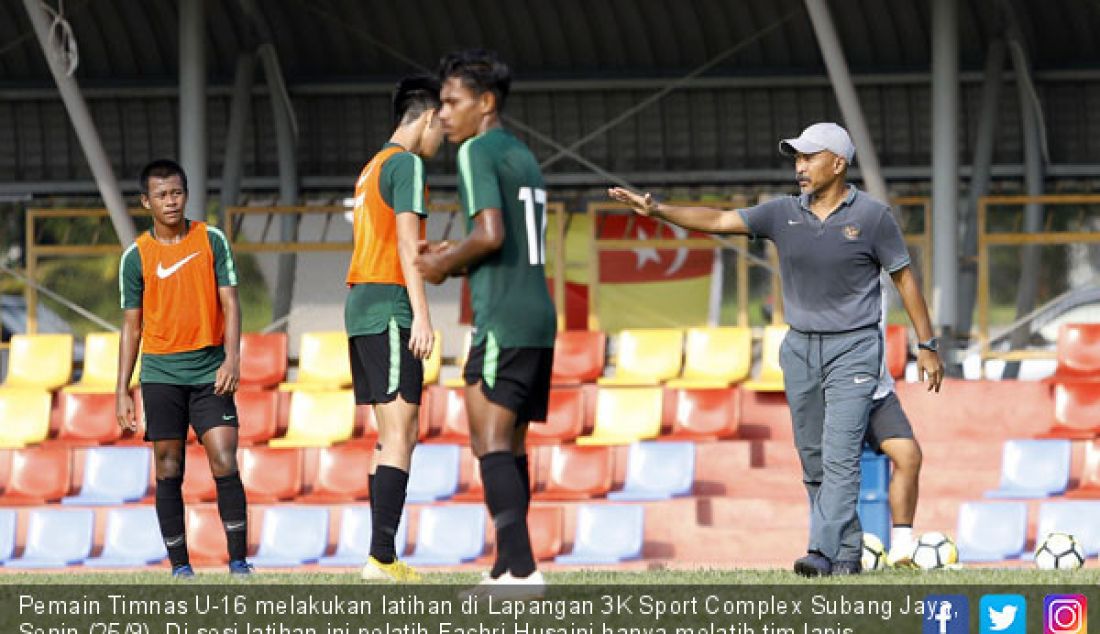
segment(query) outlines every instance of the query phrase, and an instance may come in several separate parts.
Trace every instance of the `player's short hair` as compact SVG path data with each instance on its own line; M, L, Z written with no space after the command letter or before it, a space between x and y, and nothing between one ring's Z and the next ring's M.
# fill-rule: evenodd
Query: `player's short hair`
M480 95L490 91L495 95L497 112L502 111L510 89L511 79L511 72L507 64L501 61L495 51L480 49L468 49L447 54L440 62L439 75L441 82L453 77L459 77L465 86Z
M426 111L440 108L440 81L436 76L425 74L417 74L404 77L397 84L394 90L392 100L394 125L401 125L415 119Z
M142 194L148 195L148 182L150 178L168 178L174 175L179 175L185 193L187 191L188 185L186 176L181 166L177 163L169 159L156 159L147 164L141 171L139 179L139 189Z

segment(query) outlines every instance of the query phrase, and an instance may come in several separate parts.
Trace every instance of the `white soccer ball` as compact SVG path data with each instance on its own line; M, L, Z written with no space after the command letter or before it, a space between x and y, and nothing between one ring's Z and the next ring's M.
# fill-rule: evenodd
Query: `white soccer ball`
M948 535L940 532L928 532L921 535L915 544L912 556L913 563L922 569L927 570L939 569L956 564L958 560L958 554L956 545Z
M1085 553L1080 544L1072 534L1055 532L1049 534L1039 545L1035 553L1035 564L1037 568L1044 570L1074 570L1082 567L1085 560Z
M886 552L882 541L873 533L864 532L861 558L861 562L863 571L875 571L885 569L886 556Z

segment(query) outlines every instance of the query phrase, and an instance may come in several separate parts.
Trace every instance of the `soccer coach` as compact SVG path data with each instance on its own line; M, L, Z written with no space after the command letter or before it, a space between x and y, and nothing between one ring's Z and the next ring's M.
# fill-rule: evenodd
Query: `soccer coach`
M795 562L794 571L805 576L861 573L862 532L857 514L861 451L884 348L878 324L881 311L880 269L886 269L894 282L919 338L919 379L929 378L929 389L939 391L944 372L925 301L911 267L903 237L888 205L847 184L847 171L856 151L846 130L834 123L816 123L806 128L799 137L780 142L780 153L793 157L800 195L777 198L748 209L730 210L696 207L676 207L657 202L649 193L642 195L620 188L609 188L609 197L631 206L637 213L666 220L687 229L718 234L746 234L774 241L779 253L785 315L790 329L780 349L780 362L811 511L808 553Z

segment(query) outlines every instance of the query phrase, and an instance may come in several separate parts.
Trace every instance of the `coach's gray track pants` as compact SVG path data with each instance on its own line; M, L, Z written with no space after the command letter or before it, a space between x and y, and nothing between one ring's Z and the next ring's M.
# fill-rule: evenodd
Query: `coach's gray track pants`
M882 344L879 328L872 327L844 333L806 333L790 329L780 349L780 362L784 375L785 389L792 418L795 442L801 458L803 477L809 498L811 522L808 550L816 550L832 560L859 560L862 552L862 533L857 514L857 507L860 484L860 460L863 441L881 362Z

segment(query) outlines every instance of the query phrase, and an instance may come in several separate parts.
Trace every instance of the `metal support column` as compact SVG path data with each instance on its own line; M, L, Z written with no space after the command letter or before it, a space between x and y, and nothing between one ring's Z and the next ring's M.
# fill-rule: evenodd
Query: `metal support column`
M884 202L889 202L889 194L869 129L866 122L831 15L825 0L804 0L806 5L840 110L857 151L857 156L866 190L874 197Z
M205 19L205 0L184 0L179 3L180 72L180 129L179 159L188 179L188 200L185 213L187 218L194 220L206 220L207 179L206 82L204 23Z
M957 289L956 280L958 264L957 256L958 156L958 118L959 114L958 9L957 0L933 0L931 25L932 39L932 160L933 250L936 255L933 261L933 278L932 315L935 328L943 335L947 345L954 345Z
M255 70L255 55L251 52L244 52L239 55L237 60L234 85L229 118L225 153L222 172L218 223L223 226L225 217L225 209L239 204L243 166L243 151L246 132L251 115L251 94Z
M38 0L22 0L59 92L104 203L108 210L113 226L121 244L128 246L135 238L134 224L129 214L109 158L99 136L76 79L68 75L51 46L49 34L50 24Z

